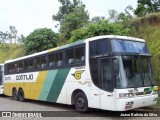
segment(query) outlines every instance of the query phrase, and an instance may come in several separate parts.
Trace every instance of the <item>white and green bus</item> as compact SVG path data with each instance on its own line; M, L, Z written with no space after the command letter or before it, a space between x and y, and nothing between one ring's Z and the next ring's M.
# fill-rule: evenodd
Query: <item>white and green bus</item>
M3 84L4 80L4 65L2 64L0 64L0 94L3 94L4 88Z
M157 94L158 88L154 80L153 75L152 67L150 59L151 55L148 50L145 40L130 37L122 36L105 35L103 36L99 36L82 40L66 45L52 49L37 53L12 60L5 61L5 67L4 94L8 96L12 96L16 100L24 101L25 99L29 99L59 103L71 105L75 105L76 111L84 112L88 110L88 108L96 108L105 110L118 111L124 111L140 107L153 105L157 103L158 92Z

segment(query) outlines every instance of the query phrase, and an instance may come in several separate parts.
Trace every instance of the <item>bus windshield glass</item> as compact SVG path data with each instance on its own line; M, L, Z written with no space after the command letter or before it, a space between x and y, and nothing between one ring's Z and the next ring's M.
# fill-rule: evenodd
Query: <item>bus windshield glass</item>
M128 53L134 53L137 54L135 53L144 54L149 54L148 50L147 49L146 43L145 42L133 41L125 40L117 39L113 39L112 41L111 39L112 48L113 52L120 52L125 53L123 52Z
M153 79L152 71L151 66L150 57L134 56L122 56L122 59L120 60L123 67L120 68L120 69L122 73L121 74L122 77L118 79L117 78L116 84L117 82L117 88L132 88L143 87L156 85L155 81Z

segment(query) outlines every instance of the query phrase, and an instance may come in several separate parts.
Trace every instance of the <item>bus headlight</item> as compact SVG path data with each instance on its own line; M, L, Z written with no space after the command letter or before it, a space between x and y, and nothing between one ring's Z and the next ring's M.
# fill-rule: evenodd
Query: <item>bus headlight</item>
M133 93L119 93L119 98L126 98L131 97L135 97L135 94Z

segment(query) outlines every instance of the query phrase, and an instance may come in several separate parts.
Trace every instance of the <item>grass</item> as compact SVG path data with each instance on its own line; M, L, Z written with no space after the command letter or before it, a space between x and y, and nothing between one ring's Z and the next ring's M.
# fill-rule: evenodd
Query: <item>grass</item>
M158 97L157 102L157 107L160 107L160 97Z
M0 63L4 63L6 60L13 59L23 56L24 56L24 49L22 44L0 44Z
M152 55L152 60L154 73L155 79L156 79L159 86L160 88L160 73L159 75L160 71L160 28L159 30L160 26L160 13L154 13L152 14L151 14L147 16L140 18L134 19L136 20L132 23L136 23L135 26L135 30L133 30L131 34L132 34L131 36L145 39L147 41L147 45ZM144 23L141 22L143 21Z

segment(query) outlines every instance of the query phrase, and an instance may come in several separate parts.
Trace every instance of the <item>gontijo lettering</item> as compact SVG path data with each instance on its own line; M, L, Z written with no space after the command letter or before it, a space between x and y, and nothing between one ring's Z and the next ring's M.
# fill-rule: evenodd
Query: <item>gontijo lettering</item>
M33 74L28 74L30 75L18 75L16 76L16 80L33 80Z

